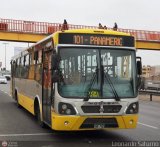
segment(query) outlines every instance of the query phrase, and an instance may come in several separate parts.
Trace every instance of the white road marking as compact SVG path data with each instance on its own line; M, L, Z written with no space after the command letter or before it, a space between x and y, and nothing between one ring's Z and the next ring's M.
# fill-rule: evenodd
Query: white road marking
M139 122L138 123L138 124L148 127L155 129L160 129L157 127L153 126Z
M0 134L0 137L11 137L24 136L38 136L51 135L56 134L54 133L35 133L33 134Z
M3 90L0 90L1 91L9 96L11 96L10 93Z

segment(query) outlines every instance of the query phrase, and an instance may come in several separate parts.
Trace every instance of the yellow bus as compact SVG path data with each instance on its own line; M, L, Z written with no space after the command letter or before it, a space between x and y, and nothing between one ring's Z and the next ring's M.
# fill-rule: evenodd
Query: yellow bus
M138 105L138 82L141 72L141 62L140 57L137 61L136 54L135 41L134 37L128 34L111 30L93 29L79 29L73 30L58 31L23 51L18 55L12 58L11 63L12 78L11 83L11 93L16 102L18 107L23 107L35 116L38 122L41 126L48 125L51 129L67 131L103 129L122 129L135 128L137 124L139 103Z

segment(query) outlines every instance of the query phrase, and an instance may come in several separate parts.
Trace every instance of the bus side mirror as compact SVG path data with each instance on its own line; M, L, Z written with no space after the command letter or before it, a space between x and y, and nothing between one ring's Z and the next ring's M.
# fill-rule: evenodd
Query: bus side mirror
M53 54L51 58L51 63L52 77L52 82L54 83L59 82L59 76L60 78L59 73L60 73L59 68L60 59L59 55L55 54Z
M137 58L137 73L138 75L142 75L142 66L141 57L137 57L136 60Z
M51 67L52 65L51 69L54 70L58 70L59 68L60 59L59 55L55 54L53 54L51 58Z
M142 80L141 82L142 69L142 66L141 57L137 57L136 60L137 58L137 88L139 89L141 85Z
M58 70L54 70L52 73L52 83L60 82L59 81L60 77L59 79L60 75L59 77L59 71Z

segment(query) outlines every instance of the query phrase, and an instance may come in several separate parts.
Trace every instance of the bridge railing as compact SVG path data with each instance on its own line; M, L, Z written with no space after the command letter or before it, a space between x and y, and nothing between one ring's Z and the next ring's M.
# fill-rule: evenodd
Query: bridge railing
M58 23L39 22L31 21L18 20L8 19L4 19L0 18L0 31L15 32L27 33L42 34L50 34L55 32L56 31L61 30L61 28L62 24ZM160 32L152 31L139 30L127 29L123 29L119 28L118 31L129 33L134 36L135 36L137 40L148 41L160 41ZM69 29L75 29L90 28L94 29L99 28L96 26L91 26L79 25L75 25L69 24ZM106 28L110 30L113 28Z

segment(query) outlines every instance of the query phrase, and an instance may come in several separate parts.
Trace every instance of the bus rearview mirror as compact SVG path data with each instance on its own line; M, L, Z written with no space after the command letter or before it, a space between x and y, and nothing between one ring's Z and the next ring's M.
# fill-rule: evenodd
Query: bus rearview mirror
M137 73L138 75L142 75L142 66L141 57L137 57Z
M52 82L54 83L59 82L59 71L58 70L54 70L52 76Z
M51 69L54 70L58 70L60 61L60 59L59 55L55 54L53 54L52 56L51 63L51 67L52 65Z

